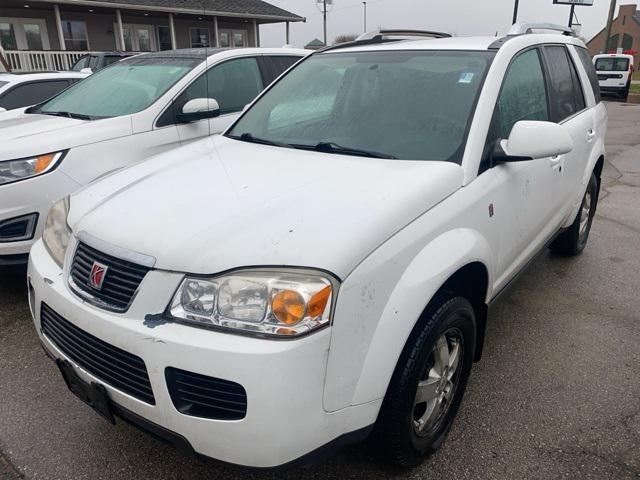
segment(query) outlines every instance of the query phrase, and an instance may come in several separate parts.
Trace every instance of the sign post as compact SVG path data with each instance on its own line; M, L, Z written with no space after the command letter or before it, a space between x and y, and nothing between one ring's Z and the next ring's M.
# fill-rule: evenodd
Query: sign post
M553 0L553 4L564 5L570 5L570 14L568 24L569 29L573 26L573 22L575 15L575 6L593 6L595 0Z

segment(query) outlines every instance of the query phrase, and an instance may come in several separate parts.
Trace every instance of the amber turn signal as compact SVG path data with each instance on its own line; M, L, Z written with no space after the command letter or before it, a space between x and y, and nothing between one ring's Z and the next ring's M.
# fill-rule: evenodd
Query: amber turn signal
M52 163L56 159L56 154L49 154L45 155L37 156L34 166L34 173L39 174L47 170Z
M308 307L308 316L313 317L311 318L319 317L323 314L326 307L332 291L331 286L327 286L312 296L309 302Z

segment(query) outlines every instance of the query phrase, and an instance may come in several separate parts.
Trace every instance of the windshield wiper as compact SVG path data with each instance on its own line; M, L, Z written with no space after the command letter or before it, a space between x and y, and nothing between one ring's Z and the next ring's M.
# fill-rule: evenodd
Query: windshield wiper
M294 145L295 148L305 149L310 150L327 153L331 153L356 156L361 156L374 158L397 159L395 156L380 152L345 147L333 142L320 142L315 145Z
M36 113L55 116L65 117L73 119L86 120L92 120L92 116L81 114L63 111L40 111Z
M261 144L266 145L282 147L287 148L292 148L291 145L283 142L279 142L261 138L253 136L252 134L247 132L242 134L239 136L228 135L228 137L234 139L246 142Z

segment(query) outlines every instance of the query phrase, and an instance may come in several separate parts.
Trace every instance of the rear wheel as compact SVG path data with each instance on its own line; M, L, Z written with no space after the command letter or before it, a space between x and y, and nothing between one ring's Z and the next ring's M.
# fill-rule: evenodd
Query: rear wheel
M424 324L409 342L398 363L384 401L377 427L379 439L385 452L393 463L405 467L415 466L438 449L446 437L462 400L473 361L473 353L475 342L475 319L473 306L463 297L456 297L443 303L434 313L429 314Z
M593 219L596 209L598 197L598 182L594 173L592 173L580 208L573 223L569 228L556 238L550 246L551 250L557 253L568 255L579 255L584 249L588 240Z

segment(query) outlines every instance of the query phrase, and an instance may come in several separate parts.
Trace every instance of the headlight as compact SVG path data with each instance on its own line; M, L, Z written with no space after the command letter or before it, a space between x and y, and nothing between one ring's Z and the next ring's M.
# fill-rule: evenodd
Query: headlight
M71 230L67 223L67 218L69 210L69 198L67 197L53 204L49 211L44 228L43 241L45 246L58 265L62 267L67 248L71 234Z
M44 174L55 168L61 160L65 152L58 152L16 160L0 161L0 185L11 183Z
M337 281L320 272L301 270L265 270L238 271L212 278L185 277L173 299L170 308L171 315L175 319L205 326L223 328L261 335L284 337L295 337L326 325L331 321L332 303L337 287Z

